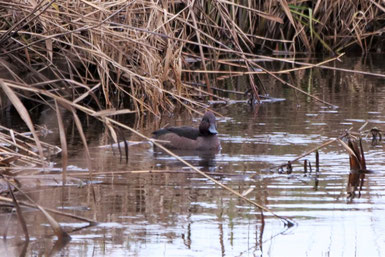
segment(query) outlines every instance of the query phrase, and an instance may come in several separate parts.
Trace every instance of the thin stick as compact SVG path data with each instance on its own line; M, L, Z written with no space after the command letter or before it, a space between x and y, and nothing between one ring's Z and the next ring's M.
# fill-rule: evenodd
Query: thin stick
M45 210L51 213L63 216L72 218L83 221L87 222L91 225L95 225L98 223L94 221L84 217L78 216L71 214L58 211L57 210L44 207L44 211ZM36 205L28 203L29 202L21 201L19 200L18 202L19 204L27 207L36 208L36 209L38 208ZM2 196L0 196L0 201L6 202L9 203L13 203L13 200L10 198Z
M295 162L304 157L332 143L339 140L345 136L346 136L345 134L337 138L333 139L330 140L326 142L321 145L314 148L298 156L294 159L290 161L291 163ZM289 164L285 163L284 164L277 166L272 167L271 169L277 169L282 168L288 165Z
M6 182L8 186L8 189L11 195L16 211L17 215L20 225L22 228L25 235L25 241L28 242L29 242L30 239L26 223L18 201L14 195L13 191L9 182L2 174L1 176Z
M193 174L197 173L195 171L183 170L171 170L167 169L165 170L128 170L114 171L98 172L94 172L93 175L96 176L102 176L100 175L106 176L110 176L130 174L145 174L164 173L168 173L189 174ZM210 175L217 176L239 176L243 174L230 173L216 172L210 172ZM75 177L79 176L80 177L87 176L87 173L82 172L78 172L76 173L69 173L70 177ZM18 176L18 178L24 178L24 177L28 178L29 176L27 175L25 176Z

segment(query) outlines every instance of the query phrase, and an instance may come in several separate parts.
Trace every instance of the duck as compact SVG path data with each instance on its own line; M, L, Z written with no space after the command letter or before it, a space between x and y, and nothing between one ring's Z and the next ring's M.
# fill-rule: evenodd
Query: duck
M160 144L169 149L190 150L220 150L220 143L219 139L217 135L218 134L215 115L211 111L207 111L202 118L199 128L189 127L190 126L174 127L168 127L161 129L152 132L154 138L160 140Z

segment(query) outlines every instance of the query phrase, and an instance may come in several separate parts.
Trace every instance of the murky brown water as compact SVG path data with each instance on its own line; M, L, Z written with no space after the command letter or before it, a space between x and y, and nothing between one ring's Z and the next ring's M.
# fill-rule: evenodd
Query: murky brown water
M54 181L28 190L33 199L43 206L53 208L95 219L101 223L97 226L79 229L87 224L58 217L66 230L79 230L71 233L72 240L56 255L65 256L382 256L385 252L385 210L384 143L372 147L368 138L364 143L368 169L375 172L366 176L361 196L348 201L346 189L349 170L348 154L342 147L335 143L320 151L320 171L318 179L314 172L304 175L302 162L293 164L293 174L281 174L268 168L282 164L338 135L344 130L352 127L356 130L369 120L368 129L375 126L385 130L385 90L384 79L342 72L313 70L301 73L294 77L294 84L339 107L334 109L328 108L301 95L295 96L292 90L278 88L271 93L275 97L288 100L266 103L254 108L242 103L226 106L214 106L215 110L224 116L217 121L223 150L215 155L187 152L180 153L184 159L210 173L221 182L240 192L253 188L249 198L268 207L277 214L293 220L297 225L287 230L280 220L265 212L263 221L260 211L191 171L174 158L157 151L147 144L130 146L128 163L118 158L117 150L96 147L107 143L104 133L89 132L94 167L98 172L115 171L114 175L95 176L94 187L97 201L94 205L90 187L77 181L67 188L56 185ZM27 210L26 217L32 239L27 248L27 256L48 255L54 251L55 238L49 237L52 233L47 220L34 210ZM16 217L12 215L7 241L0 242L0 253L17 257L23 249L21 229L16 225ZM339 66L379 73L384 73L385 65L380 55L366 60L345 57ZM85 172L86 166L80 144L70 157L72 173ZM197 124L200 118L189 119L186 115L180 115L173 124ZM147 135L156 128L155 121L145 121L141 129ZM153 170L170 171L155 173L118 173L118 171L142 171ZM9 213L0 212L1 225L8 221ZM314 164L314 154L305 157ZM79 143L73 140L75 146Z

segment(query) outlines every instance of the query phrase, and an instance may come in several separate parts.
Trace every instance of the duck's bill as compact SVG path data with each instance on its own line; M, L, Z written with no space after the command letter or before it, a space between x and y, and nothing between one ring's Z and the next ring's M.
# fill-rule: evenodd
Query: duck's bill
M210 124L209 131L211 134L218 134L218 131L216 129L215 124Z

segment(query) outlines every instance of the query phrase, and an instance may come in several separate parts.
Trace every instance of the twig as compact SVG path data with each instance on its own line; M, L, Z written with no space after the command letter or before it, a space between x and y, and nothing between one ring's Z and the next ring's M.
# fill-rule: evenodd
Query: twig
M87 218L59 211L45 207L43 209L51 213L63 216L72 218L83 221L87 222L91 225L95 225L98 223L93 220L91 220ZM21 205L28 207L35 208L37 209L37 206L33 204L27 203L29 202L21 201L19 200L18 202L20 206ZM0 196L0 201L6 202L9 203L13 203L13 200L10 198L2 196Z
M320 149L325 147L330 144L335 143L333 142L337 141L346 136L346 134L344 134L334 139L332 139L326 142L321 145L314 148L298 156L294 159L289 161L291 163L295 162L304 157L314 152L319 150ZM272 167L271 169L277 169L282 168L288 165L288 163L284 163L284 164Z

